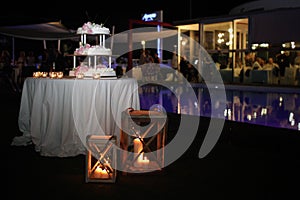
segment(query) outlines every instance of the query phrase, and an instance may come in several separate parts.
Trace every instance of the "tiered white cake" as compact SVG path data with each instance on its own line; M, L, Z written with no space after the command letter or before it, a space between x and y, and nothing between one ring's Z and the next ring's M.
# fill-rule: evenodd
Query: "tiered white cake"
M116 77L116 72L111 66L111 57L112 53L111 49L105 47L105 36L110 34L109 29L105 27L101 24L97 24L88 22L81 27L77 28L77 34L81 35L81 39L79 44L79 48L76 48L74 52L74 69L70 71L69 76L77 76L78 73L84 74L85 77L93 76L96 74L100 74L100 77ZM87 42L87 35L95 35L97 38L99 44L92 45ZM76 66L76 56L86 56L86 62L82 62L79 66ZM107 66L100 62L99 61L102 56L108 57L108 62ZM91 61L93 58L93 62Z

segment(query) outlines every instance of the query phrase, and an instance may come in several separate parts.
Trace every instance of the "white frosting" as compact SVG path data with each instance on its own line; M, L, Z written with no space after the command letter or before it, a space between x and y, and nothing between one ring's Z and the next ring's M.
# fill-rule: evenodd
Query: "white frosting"
M71 76L75 76L79 73L83 73L85 77L93 77L95 73L99 74L101 76L116 76L116 73L114 69L112 68L108 68L104 65L100 65L95 68L89 67L85 65L83 66L79 66L75 69L70 71L69 74Z
M87 22L86 24L85 22L83 26L78 28L77 30L77 34L107 34L105 35L110 34L110 30L102 25L103 24L98 25L100 24L90 23L92 22Z
M101 77L102 76L116 76L115 70L112 68L96 68L98 69L89 68L89 70L83 74L86 76L92 76L96 73L99 73Z
M94 45L92 46L88 44L82 46L78 48L77 47L74 53L76 55L110 55L112 54L111 49L109 49L99 45Z

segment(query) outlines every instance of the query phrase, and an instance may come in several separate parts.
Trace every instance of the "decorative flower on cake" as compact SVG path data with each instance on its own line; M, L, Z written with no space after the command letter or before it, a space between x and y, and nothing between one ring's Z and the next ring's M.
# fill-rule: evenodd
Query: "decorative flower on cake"
M114 69L112 68L107 68L107 66L103 64L99 63L100 64L97 64L96 68L90 67L85 64L82 63L82 64L73 69L72 71L74 71L74 75L75 77L78 73L82 73L86 75L85 76L91 75L96 72L100 73L101 74L106 73L110 73L114 72Z
M89 69L89 67L85 65L81 65L75 68L75 73L74 71L75 76L79 73L84 73L88 71Z
M91 48L91 45L90 44L87 44L83 45L78 48L77 47L74 53L78 55L86 54L86 53L89 48Z
M86 32L88 34L93 34L94 32L94 30L99 30L100 28L104 28L102 23L101 25L100 23L100 25L95 23L88 22L84 23L82 27L81 26L82 32Z

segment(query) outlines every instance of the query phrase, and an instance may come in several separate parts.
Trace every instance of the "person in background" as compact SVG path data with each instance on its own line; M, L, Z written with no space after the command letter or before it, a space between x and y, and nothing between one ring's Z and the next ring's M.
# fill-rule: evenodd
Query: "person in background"
M176 52L177 51L173 51L171 62L171 66L173 70L171 73L167 73L166 78L167 81L176 80L177 80L177 79L178 67L179 63L178 65L178 56Z
M242 60L238 57L235 58L234 73L234 77L240 77L240 76L243 66Z
M263 66L263 70L271 70L273 75L276 77L279 77L280 69L278 64L274 62L274 61L273 57L269 57L267 63Z
M189 65L191 65L189 61L187 59L185 55L184 54L181 58L179 65L180 67L180 71L185 78L186 78L188 77Z
M151 55L149 50L147 50L143 49L141 53L139 61L139 65L142 65L148 63L153 63L153 57Z
M141 68L142 73L143 77L147 80L150 80L154 73L152 68L153 58L151 55L150 50L146 49L143 49L141 53L139 61L139 65Z
M25 51L21 50L19 53L19 56L16 62L16 65L14 69L14 81L16 85L21 86L22 82L22 71L23 67L27 65L26 59L26 55Z
M172 60L171 61L171 65L174 70L177 70L178 68L178 56L176 52L177 51L173 51Z
M254 62L254 54L250 52L247 52L245 55L244 60L245 62L245 66L248 67L252 67L252 66Z
M269 57L267 61L263 66L263 69L266 70L272 70L274 67L279 68L279 65L276 63L275 63L273 58L271 57Z
M252 69L255 70L262 70L263 68L263 64L264 66L265 62L261 57L257 57L256 56L255 61L252 66Z
M49 64L49 53L47 49L43 49L43 51L42 51L40 56L39 57L39 62L41 63L40 70L41 71L45 72L49 72L50 67Z
M36 60L35 56L33 51L29 51L28 54L28 56L26 58L27 66L35 66Z
M298 65L296 66L300 67L300 51L297 51L296 53L296 57L294 59L294 65Z
M7 50L2 50L0 58L0 71L4 71L9 72L7 71L5 70L10 70L11 61L11 57L9 51Z
M285 68L290 66L289 53L288 51L283 51L285 52L278 55L277 54L277 58L276 56L277 60L276 62L278 63L280 71L280 76L283 77L284 77L285 73Z
M263 70L276 70L277 72L278 74L279 72L279 66L276 62L275 64L273 57L269 57L267 61L263 66Z
M253 67L254 60L253 56L254 54L250 52L246 52L245 56L244 57L244 64L240 73L240 82L242 82L247 78L249 78L250 74L251 69L252 71L252 65Z
M157 52L154 52L153 57L153 62L156 63L161 63L161 61L160 57L159 57Z

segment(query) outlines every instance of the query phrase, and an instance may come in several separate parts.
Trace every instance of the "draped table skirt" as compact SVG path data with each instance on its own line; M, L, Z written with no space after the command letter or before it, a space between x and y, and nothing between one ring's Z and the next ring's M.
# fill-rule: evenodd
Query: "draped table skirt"
M87 135L114 135L118 136L120 134L121 120L121 113L128 108L140 109L140 106L137 81L133 78L122 78L110 80L98 79L100 80L86 79L73 79L27 78L24 83L21 100L18 122L19 128L23 135L13 138L12 145L26 145L32 142L37 151L43 156L52 156L63 157L74 156L86 153L85 143Z

